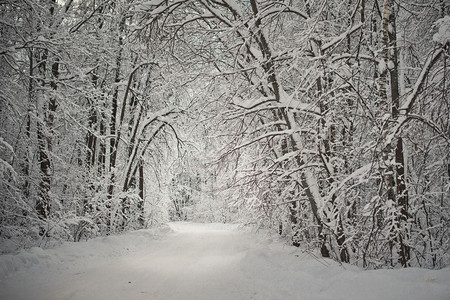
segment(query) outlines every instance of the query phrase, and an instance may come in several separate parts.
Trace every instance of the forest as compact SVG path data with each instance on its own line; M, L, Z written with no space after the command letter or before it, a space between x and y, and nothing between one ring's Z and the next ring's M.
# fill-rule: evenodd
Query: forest
M297 247L337 261L371 269L413 267L440 269L450 264L450 2L442 0L0 0L0 253L8 253L35 246L48 247L60 241L77 241L160 225L176 220L235 223L267 229Z

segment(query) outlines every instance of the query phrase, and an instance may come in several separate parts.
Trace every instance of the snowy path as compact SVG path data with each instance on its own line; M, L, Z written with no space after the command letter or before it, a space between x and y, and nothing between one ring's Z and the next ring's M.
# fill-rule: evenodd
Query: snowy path
M61 300L70 299L109 300L114 299L129 300L209 299L213 300L226 299L426 299L450 299L450 269L435 271L418 269L366 271L350 266L343 267L328 260L316 260L289 247L241 232L231 225L183 223L171 223L173 231L160 237L149 231L143 230L116 237L101 238L83 243L68 243L58 248L47 250L33 249L15 256L0 256L0 271L11 273L0 281L0 299L7 300Z

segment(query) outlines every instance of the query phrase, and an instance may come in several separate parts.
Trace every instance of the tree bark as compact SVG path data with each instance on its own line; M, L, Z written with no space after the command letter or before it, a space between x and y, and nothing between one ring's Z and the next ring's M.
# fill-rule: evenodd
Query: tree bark
M137 205L139 212L139 214L138 221L141 227L144 227L145 223L144 206L145 201L144 198L144 163L141 159L139 166L139 170L138 168L139 174L138 184L139 192L139 201Z
M387 195L389 200L398 208L400 213L395 215L393 221L396 223L391 226L391 245L398 245L397 250L400 264L405 267L409 266L410 254L410 248L406 241L409 237L407 230L402 226L408 219L408 195L405 174L405 165L403 149L403 141L401 137L397 137L394 148L388 139L389 129L389 125L388 118L385 118L383 129L383 139L386 143L383 153L384 161L387 167L386 169L385 178L387 185ZM391 114L390 119L395 122L399 119L399 115L400 101L398 59L398 51L397 46L394 6L391 0L385 0L383 6L382 26L383 60L385 68L380 76L382 80L381 92L380 96L384 103L382 111ZM388 101L387 90L387 75L389 72L389 78L390 98Z
M114 192L115 180L115 170L117 159L117 155L118 145L120 141L120 127L117 121L118 101L119 90L119 86L117 85L120 81L121 75L121 71L123 55L123 37L122 37L125 26L125 19L123 16L119 23L118 40L118 52L116 57L114 82L116 85L114 88L112 99L111 114L111 118L109 127L111 136L110 143L110 164L109 168L110 174L110 183L108 189L108 199L112 198Z

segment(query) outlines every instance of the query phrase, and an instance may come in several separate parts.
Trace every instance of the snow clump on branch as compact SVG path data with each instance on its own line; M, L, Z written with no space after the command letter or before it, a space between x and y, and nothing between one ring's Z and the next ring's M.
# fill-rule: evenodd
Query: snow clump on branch
M438 32L433 35L433 40L444 45L449 42L450 42L450 16L445 16L435 22L435 26L438 27Z

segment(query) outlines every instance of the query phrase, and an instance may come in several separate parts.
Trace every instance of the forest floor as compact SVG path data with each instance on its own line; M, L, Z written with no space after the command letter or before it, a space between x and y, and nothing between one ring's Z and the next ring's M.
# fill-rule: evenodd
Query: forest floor
M14 255L0 255L0 299L7 300L47 300L84 299L95 300L128 299L162 300L177 299L188 300L287 299L443 299L450 300L450 267L439 271L414 268L397 270L379 270L365 271L354 266L342 265L327 259L320 259L261 234L253 234L240 230L234 225L186 223L170 223L166 230L140 230L121 235L93 239L85 242L69 243L50 249L33 248Z

